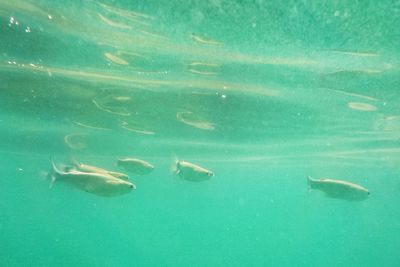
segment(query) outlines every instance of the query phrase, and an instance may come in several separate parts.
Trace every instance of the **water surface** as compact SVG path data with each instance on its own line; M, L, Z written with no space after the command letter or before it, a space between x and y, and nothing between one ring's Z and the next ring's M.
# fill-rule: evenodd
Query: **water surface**
M376 266L399 266L400 212L398 208L400 193L400 100L399 41L400 5L394 1L351 3L329 3L290 1L283 3L250 1L64 1L0 0L0 171L0 266ZM71 159L117 171L115 161L122 157L137 157L152 162L157 168L150 175L131 177L138 189L130 194L114 198L103 198L57 183L50 189L46 174L50 167L49 157L60 163L68 163ZM342 179L363 185L372 193L367 201L355 202L326 198L321 192L309 189L306 180L307 175ZM174 157L206 166L216 174L209 181L194 183L182 180L170 172Z

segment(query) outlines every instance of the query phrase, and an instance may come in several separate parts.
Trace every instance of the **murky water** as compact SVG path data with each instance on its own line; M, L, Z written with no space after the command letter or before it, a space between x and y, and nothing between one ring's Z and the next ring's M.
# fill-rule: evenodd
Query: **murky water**
M273 2L211 1L65 1L0 1L0 217L0 266L369 266L398 266L399 262L400 213L398 206L400 195L400 99L399 42L400 4L392 1L353 3L306 1ZM73 160L115 171L125 171L116 165L118 158L133 157L151 162L156 167L149 175L130 175L137 188L134 192L113 198L100 197L56 181L51 189L47 174L51 168L50 157L59 165L70 164ZM307 183L307 176L340 179L364 186L371 193L367 200L357 201L329 198L318 190L311 190ZM186 160L211 170L216 175L205 181L190 182L171 172L174 159Z

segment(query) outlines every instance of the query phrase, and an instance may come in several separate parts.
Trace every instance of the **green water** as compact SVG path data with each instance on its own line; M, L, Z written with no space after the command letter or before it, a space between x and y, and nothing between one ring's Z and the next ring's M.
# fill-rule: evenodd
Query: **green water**
M400 266L400 70L400 3L395 1L284 1L100 1L0 0L0 266ZM155 164L155 170L147 176L131 176L138 189L128 194L111 198L98 197L57 181L50 190L46 174L50 169L50 156L59 164L68 164L71 159L120 172L115 162L120 157L137 157ZM355 202L325 197L323 193L309 188L306 181L308 175L346 180L367 187L372 192L367 200ZM170 172L175 157L205 166L216 174L210 180L196 183L184 180Z

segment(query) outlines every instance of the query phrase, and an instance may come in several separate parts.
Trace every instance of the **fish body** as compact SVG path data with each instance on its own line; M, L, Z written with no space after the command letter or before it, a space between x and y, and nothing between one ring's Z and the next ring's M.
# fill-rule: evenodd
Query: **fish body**
M79 170L71 169L73 170L63 171L59 170L52 161L52 169L51 173L52 179L52 184L56 181L62 181L78 189L100 196L109 197L116 196L128 193L135 189L136 189L135 185L127 181L111 176L111 175L92 172L83 172Z
M74 167L78 170L84 172L95 173L107 175L110 175L114 177L119 179L128 180L129 178L129 176L127 174L116 172L106 170L98 167L80 163L78 162L74 162Z
M207 180L214 176L213 172L205 168L195 164L186 161L182 161L178 160L177 159L175 169L175 173L185 180L198 182Z
M308 176L308 182L311 188L319 190L324 192L327 197L347 200L350 201L359 201L367 199L370 194L369 190L360 185L355 184L347 181L333 179L329 178L315 179Z
M154 165L150 164L150 163L140 159L134 158L126 158L122 159L117 160L117 166L124 168L125 170L134 174L141 175L143 175L151 173L154 169Z

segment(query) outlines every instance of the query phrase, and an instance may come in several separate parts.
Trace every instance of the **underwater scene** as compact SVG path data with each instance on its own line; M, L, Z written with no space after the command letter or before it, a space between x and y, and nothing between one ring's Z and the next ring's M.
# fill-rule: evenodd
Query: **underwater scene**
M0 266L400 266L400 1L319 1L207 0L203 1L153 0L0 0Z

